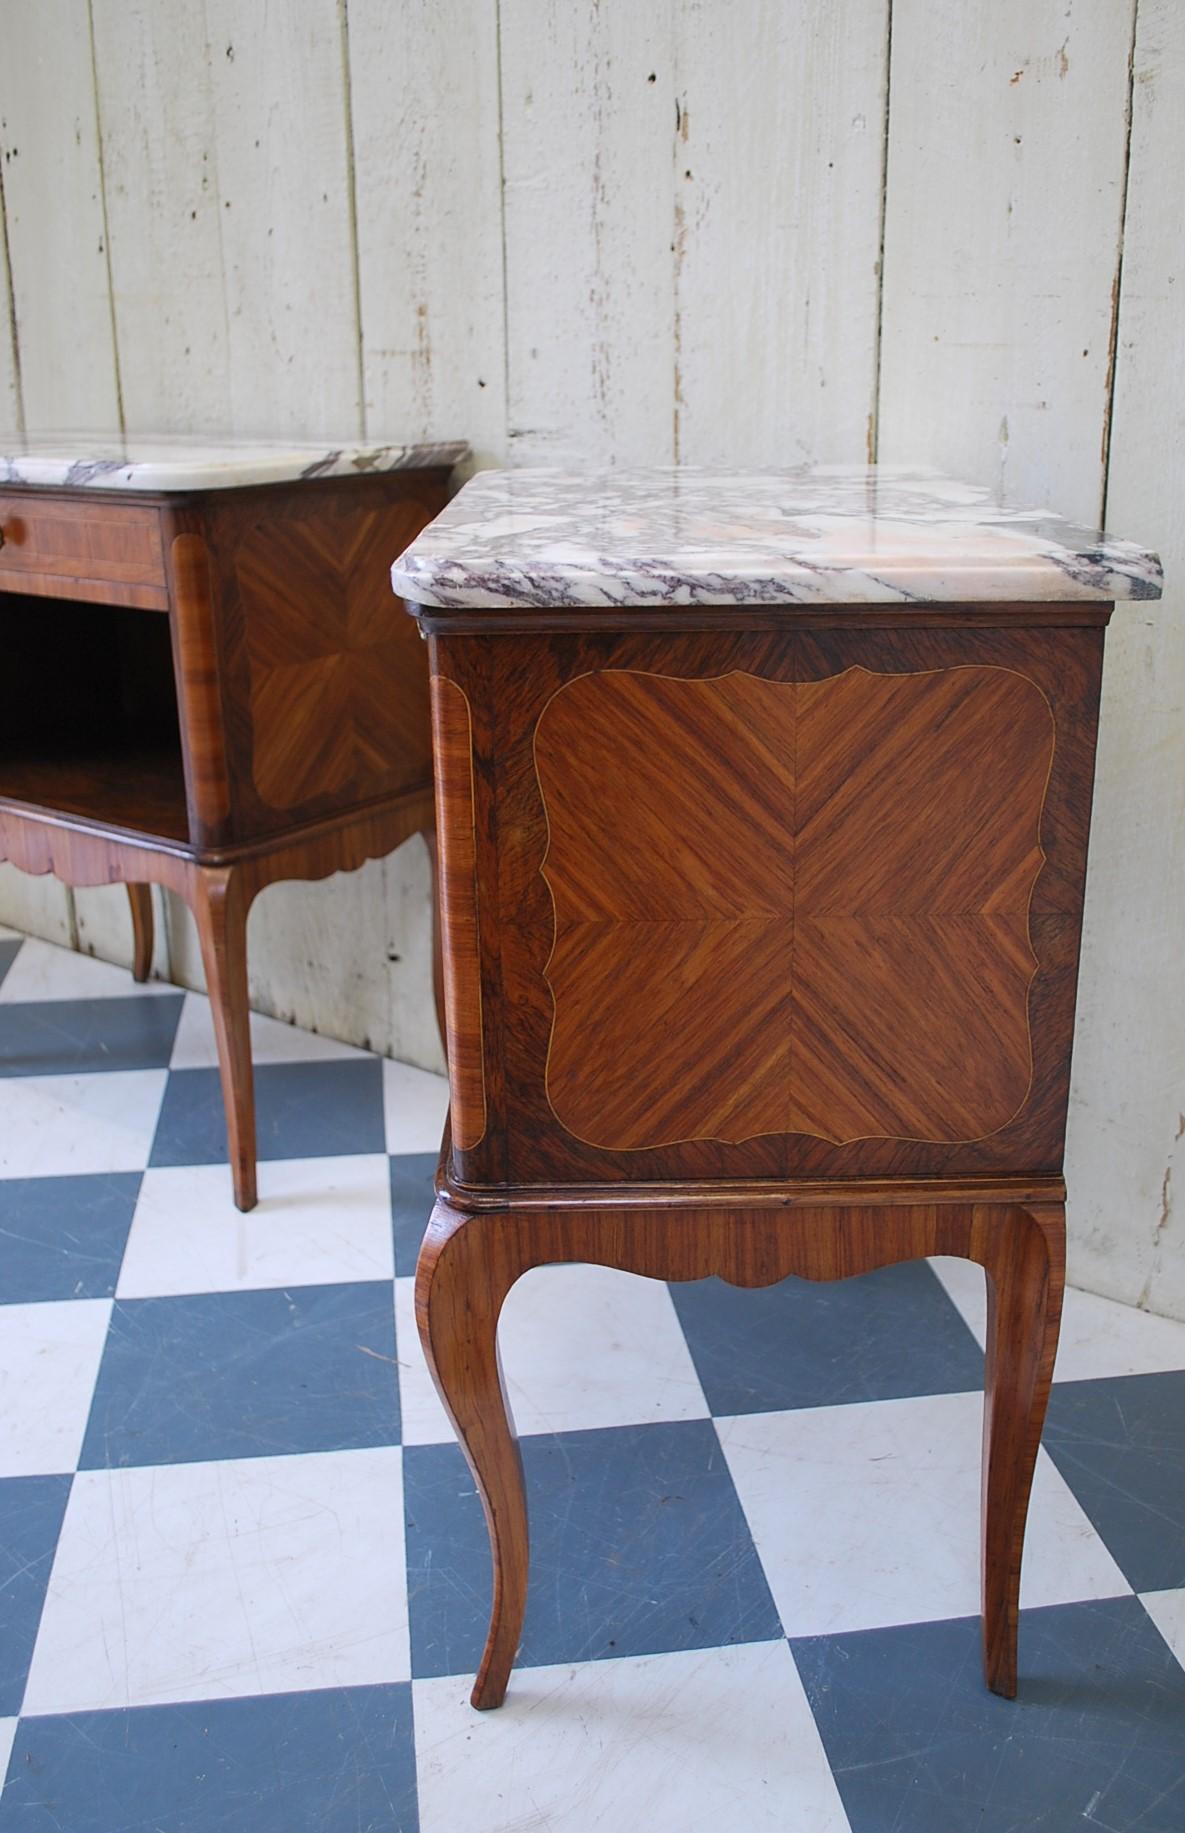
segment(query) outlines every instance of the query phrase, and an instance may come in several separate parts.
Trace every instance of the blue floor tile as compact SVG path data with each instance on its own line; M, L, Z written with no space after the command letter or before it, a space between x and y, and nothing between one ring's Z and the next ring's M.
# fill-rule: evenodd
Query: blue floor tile
M144 997L51 1000L0 1004L0 1075L28 1076L159 1068L168 1066L184 1000L181 994Z
M106 1468L301 1453L399 1443L399 1408L391 1283L363 1283L119 1301L114 1306L79 1467Z
M1184 1371L1055 1384L1043 1439L1047 1449L1127 1579L1138 1592L1185 1587L1185 1375Z
M7 1786L0 1800L0 1833L183 1833L398 1833L418 1833L410 1687L405 1683L26 1719L18 1727Z
M395 1155L390 1160L391 1192L396 1276L403 1277L415 1274L417 1257L435 1199L434 1182L439 1153Z
M21 1704L48 1581L72 1479L65 1475L0 1479L0 1717L15 1715Z
M1019 1697L1009 1702L988 1693L981 1679L978 1619L934 1622L790 1643L854 1833L1041 1833L1180 1833L1185 1826L1185 1676L1136 1598L1127 1597L1024 1612L1021 1623Z
M821 1406L978 1389L983 1381L983 1352L932 1270L923 1261L888 1267L856 1279L822 1284L794 1278L760 1289L740 1289L717 1279L671 1285L671 1294L711 1411L715 1416Z
M140 1186L140 1172L0 1180L0 1304L107 1297L114 1293Z
M538 1665L716 1646L777 1638L780 1623L713 1427L706 1420L530 1437L522 1441L531 1530L531 1581L520 1663ZM404 1473L413 1678L475 1671L484 1640L490 1591L490 1562L482 1509L460 1451L453 1444L405 1448Z
M385 1145L381 1060L352 1060L265 1065L255 1069L258 1157L262 1160L383 1152ZM217 1072L211 1069L173 1070L168 1079L150 1159L151 1166L203 1164L225 1161L227 1153L224 1113Z
M0 939L0 984L4 980L22 944L20 937L10 939Z

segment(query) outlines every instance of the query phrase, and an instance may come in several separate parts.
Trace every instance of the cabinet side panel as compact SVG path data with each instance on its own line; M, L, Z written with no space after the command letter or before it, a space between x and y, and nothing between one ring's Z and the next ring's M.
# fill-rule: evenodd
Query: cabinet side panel
M464 692L449 678L434 674L431 682L439 860L440 916L444 947L444 977L452 1139L459 1152L472 1151L484 1138L487 1116L483 1064L483 1040L472 735L469 705Z

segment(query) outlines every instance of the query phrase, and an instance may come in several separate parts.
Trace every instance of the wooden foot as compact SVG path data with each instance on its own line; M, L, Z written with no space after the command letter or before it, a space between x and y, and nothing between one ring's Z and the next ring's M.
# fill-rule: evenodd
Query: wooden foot
M424 837L430 859L433 936L433 991L441 1045L447 1059L447 1029L445 1009L444 974L438 849L435 828L425 830Z
M128 883L126 887L131 913L133 932L133 979L140 984L146 982L150 976L154 941L154 926L151 885L144 883Z
M761 1208L670 1206L509 1208L467 1214L439 1201L433 1212L418 1262L416 1314L427 1358L475 1478L485 1509L494 1569L491 1624L471 1703L485 1709L502 1703L520 1637L525 1610L528 1562L527 1514L521 1463L497 1353L497 1323L505 1297L519 1276L535 1265L587 1261L666 1280L692 1280L717 1275L741 1286L765 1286L790 1275L828 1281L935 1254L963 1256L986 1267L991 1295L983 1491L983 1624L987 1684L997 1692L1014 1695L1020 1562L1029 1496L1056 1348L1064 1273L1064 1211L1060 1201L920 1201L886 1187L835 1188L833 1201L812 1192Z
M1017 1640L1021 1562L1030 1491L1050 1389L1057 1346L1064 1286L1065 1229L1062 1205L1014 1211L1014 1226L1000 1231L986 1263L988 1294L982 1493L982 1599L985 1678L990 1689L1011 1699L1017 1692Z
M497 1324L503 1301L522 1268L514 1254L515 1238L497 1214L469 1220L437 1206L422 1247L417 1268L416 1313L426 1358L475 1478L485 1511L493 1565L493 1598L489 1633L470 1703L481 1710L501 1705L521 1635L526 1599L528 1564L528 1530L523 1470L497 1349Z
M252 1209L257 1202L254 1094L250 1047L246 947L246 924L250 900L241 871L237 868L193 866L186 891L197 924L215 1031L235 1200L240 1211Z

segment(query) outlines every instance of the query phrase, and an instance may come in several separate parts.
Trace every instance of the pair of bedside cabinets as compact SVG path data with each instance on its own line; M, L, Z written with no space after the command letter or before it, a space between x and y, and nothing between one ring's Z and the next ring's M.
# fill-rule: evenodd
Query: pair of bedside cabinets
M416 1285L425 1351L483 1497L493 1557L492 1623L472 1703L501 1703L522 1630L529 1567L526 1492L496 1351L499 1310L516 1279L544 1262L595 1262L666 1280L830 1280L937 1253L982 1264L988 1286L982 1554L984 1658L988 1686L1013 1695L1023 1530L1057 1342L1064 1274L1063 1154L1104 631L1115 600L1159 596L1160 564L1147 550L1042 515L1001 508L982 490L909 469L484 473L443 508L450 447L374 460L335 454L327 463L365 476L273 478L164 496L160 476L108 474L110 539L76 509L94 479L17 479L0 510L32 531L41 506L71 534L23 536L29 566L11 623L23 674L49 687L50 731L15 707L0 775L0 854L71 880L169 884L195 906L215 1008L239 1203L253 1200L243 930L249 898L267 881L352 866L431 823L425 677L430 676L450 1116ZM59 718L44 628L69 608L89 657ZM427 638L370 580L403 548L391 578Z

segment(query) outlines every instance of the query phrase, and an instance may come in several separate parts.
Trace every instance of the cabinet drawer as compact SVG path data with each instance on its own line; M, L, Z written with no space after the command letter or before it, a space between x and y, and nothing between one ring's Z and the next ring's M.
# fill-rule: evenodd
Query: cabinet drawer
M0 493L0 590L131 604L167 610L165 571L158 511L124 503L95 503L41 497L31 492Z

